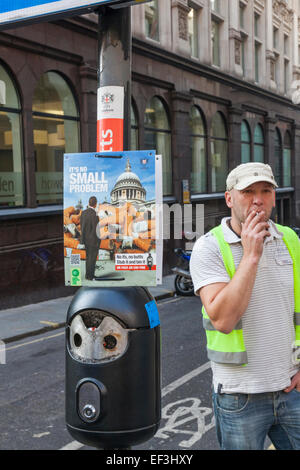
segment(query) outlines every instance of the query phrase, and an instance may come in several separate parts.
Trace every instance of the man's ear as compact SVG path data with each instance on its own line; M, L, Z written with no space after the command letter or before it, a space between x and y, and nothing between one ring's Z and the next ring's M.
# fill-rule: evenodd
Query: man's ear
M225 194L225 200L228 207L231 208L233 207L232 195L231 191L226 191Z

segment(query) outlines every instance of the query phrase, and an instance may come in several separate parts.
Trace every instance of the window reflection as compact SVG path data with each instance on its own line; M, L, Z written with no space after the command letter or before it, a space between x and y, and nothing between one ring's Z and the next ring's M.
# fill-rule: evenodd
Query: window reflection
M225 188L225 183L228 170L228 148L227 133L223 116L219 111L214 116L212 121L211 134L211 183L213 192L223 191Z
M36 170L36 183L37 203L42 204L61 203L63 196L63 157L64 153L75 153L79 151L79 121L76 104L72 93L66 81L58 74L54 72L49 72L42 76L36 88L33 100L33 131L34 147Z
M257 124L255 128L254 135L254 161L263 163L264 161L264 138L263 129L261 125L262 124Z
M198 57L198 28L197 21L198 19L197 10L191 8L188 15L188 29L189 41L190 49L192 57Z
M280 131L277 127L275 130L274 153L275 151L275 161L274 176L275 180L279 186L282 186L282 141Z
M147 37L154 40L159 41L159 19L158 0L153 0L153 1L146 4L145 5L145 21L146 37Z
M211 37L212 57L212 61L213 65L220 66L220 28L219 23L213 20L211 22Z
M138 150L138 125L137 114L135 108L135 106L132 101L131 106L131 150Z
M286 131L284 139L283 161L283 186L286 187L291 186L291 150L292 146L291 142L291 137L290 132Z
M21 123L21 108L17 92L12 80L4 67L0 64L0 206L11 206L11 207L24 205L24 190L23 169L22 146Z
M246 121L242 121L241 128L241 163L245 163L250 162L251 156L251 148L250 131L249 127Z
M207 191L207 180L206 173L207 175L206 160L206 140L204 124L201 113L197 107L193 106L191 110L190 117L191 142L192 156L191 192L195 193L202 193Z
M211 8L213 11L220 12L220 0L210 0Z
M165 108L161 100L157 97L153 97L148 104L145 111L144 124L145 128L144 137L144 147L149 150L154 149L158 155L162 155L163 186L163 195L172 195L172 174L171 151L171 135L169 121Z

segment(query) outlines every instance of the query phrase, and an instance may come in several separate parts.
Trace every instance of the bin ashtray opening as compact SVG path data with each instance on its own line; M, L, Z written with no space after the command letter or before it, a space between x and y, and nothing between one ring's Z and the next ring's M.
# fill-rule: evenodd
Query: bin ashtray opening
M74 358L82 362L90 362L94 363L117 359L125 352L128 342L128 332L134 330L125 328L117 321L106 313L99 310L87 310L75 316L70 325L70 333L69 337L70 347L70 351Z

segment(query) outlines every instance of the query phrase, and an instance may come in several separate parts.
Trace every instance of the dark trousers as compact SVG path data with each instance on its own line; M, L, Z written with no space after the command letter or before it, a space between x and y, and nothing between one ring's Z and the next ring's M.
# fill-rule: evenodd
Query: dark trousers
M86 254L86 276L85 274L86 279L93 279L94 275L96 261L98 253L98 247L90 246L85 246Z

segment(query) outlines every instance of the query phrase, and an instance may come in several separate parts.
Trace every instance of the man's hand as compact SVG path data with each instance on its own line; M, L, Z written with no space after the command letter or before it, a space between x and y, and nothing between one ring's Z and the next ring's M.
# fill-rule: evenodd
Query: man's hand
M262 254L263 250L263 244L265 237L270 236L269 230L269 223L264 220L265 214L263 211L258 213L254 210L251 211L246 220L242 225L241 237L241 241L243 248L245 257L253 257L253 259L259 260Z
M289 392L295 388L299 393L300 391L300 370L292 377L290 386L285 389L284 388L284 392L288 393Z

